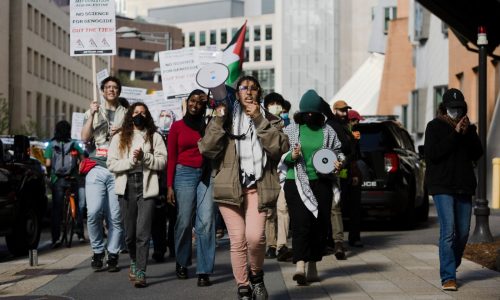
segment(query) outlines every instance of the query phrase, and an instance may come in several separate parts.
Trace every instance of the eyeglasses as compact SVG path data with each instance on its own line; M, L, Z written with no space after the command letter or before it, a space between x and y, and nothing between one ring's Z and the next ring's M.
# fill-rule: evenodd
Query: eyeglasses
M246 86L242 85L238 87L238 90L241 92L247 92L245 91L250 90L252 92L256 92L260 89L258 87L254 85L250 86Z
M107 90L113 89L114 90L119 90L119 87L117 86L111 85L109 86L104 86L104 89Z

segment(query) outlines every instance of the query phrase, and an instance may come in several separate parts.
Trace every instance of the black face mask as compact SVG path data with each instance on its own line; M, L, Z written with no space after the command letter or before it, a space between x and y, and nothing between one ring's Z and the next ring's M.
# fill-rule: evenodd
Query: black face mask
M138 114L132 118L134 125L138 127L143 127L145 124L146 119L142 114Z

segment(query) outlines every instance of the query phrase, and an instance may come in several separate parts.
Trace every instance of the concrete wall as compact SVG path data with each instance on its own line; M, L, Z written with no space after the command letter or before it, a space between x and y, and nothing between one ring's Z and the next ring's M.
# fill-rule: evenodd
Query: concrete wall
M226 18L239 17L244 16L244 2L233 0L222 0L220 1L212 1L203 3L187 4L184 5L154 8L148 10L148 16L150 17L163 19L166 24L176 24L186 22L190 22Z
M11 106L11 132L22 132L27 130L29 134L36 134L43 137L51 136L56 122L62 119L70 121L72 112L86 110L92 97L92 86L91 61L90 57L82 57L74 58L69 56L69 16L54 3L48 0L10 0L10 16L11 34L9 60L9 77ZM97 57L97 70L107 67L107 58Z

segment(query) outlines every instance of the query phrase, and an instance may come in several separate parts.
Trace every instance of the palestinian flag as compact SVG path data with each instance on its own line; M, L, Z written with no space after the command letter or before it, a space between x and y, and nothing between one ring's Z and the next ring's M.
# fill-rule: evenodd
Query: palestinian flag
M242 72L242 66L244 59L245 51L244 42L245 44L246 25L247 21L242 25L242 26L236 33L233 37L229 45L224 49L223 54L223 63L228 67L229 71L229 76L226 82L227 85L232 86L237 80L240 76Z

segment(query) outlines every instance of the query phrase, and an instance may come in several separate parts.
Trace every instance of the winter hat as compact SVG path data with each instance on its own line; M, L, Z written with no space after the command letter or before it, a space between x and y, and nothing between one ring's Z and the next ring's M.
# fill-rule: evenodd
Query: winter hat
M311 89L304 93L304 94L301 98L299 105L299 109L301 113L304 112L309 112L322 113L322 102L323 102L321 98L317 93L317 92Z
M443 95L443 105L447 108L466 108L466 103L463 95L461 91L457 89L453 88L451 88L446 91Z
M352 110L352 109L348 111L348 118L349 120L356 119L360 121L364 120L364 119L356 110Z

